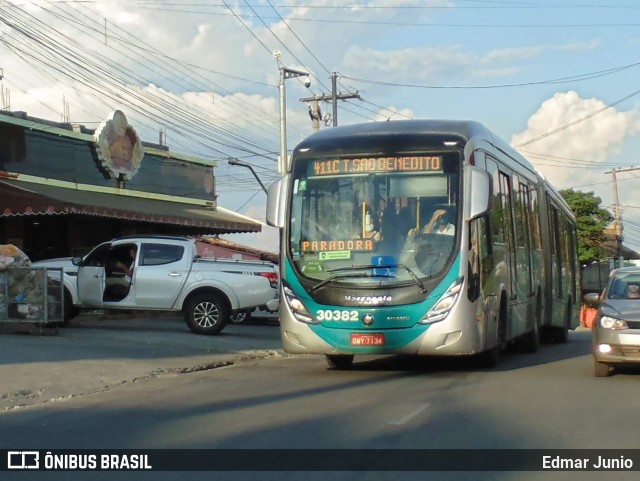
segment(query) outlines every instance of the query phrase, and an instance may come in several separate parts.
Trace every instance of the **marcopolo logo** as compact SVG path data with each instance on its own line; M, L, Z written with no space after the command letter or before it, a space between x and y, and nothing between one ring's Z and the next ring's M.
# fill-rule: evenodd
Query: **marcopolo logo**
M7 451L7 468L12 470L39 469L40 465L40 455L39 451Z

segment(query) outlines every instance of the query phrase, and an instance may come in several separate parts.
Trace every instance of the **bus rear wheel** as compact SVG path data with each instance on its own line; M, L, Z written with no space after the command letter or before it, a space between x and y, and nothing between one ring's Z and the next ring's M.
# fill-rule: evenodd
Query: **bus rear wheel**
M522 337L521 342L521 348L522 352L529 353L533 353L537 352L539 347L540 341L540 329L539 324L535 320L533 329Z
M569 298L569 303L567 306L565 314L564 323L563 327L557 328L554 331L552 335L555 342L560 343L566 343L568 340L568 334L570 322L572 314L571 300Z
M340 370L347 369L351 368L354 360L354 355L329 355L325 355L327 363L330 368Z
M526 353L534 353L538 351L540 343L540 339L541 335L540 331L541 315L541 311L539 297L536 306L536 312L534 320L534 324L532 330L530 331L521 338L521 350Z

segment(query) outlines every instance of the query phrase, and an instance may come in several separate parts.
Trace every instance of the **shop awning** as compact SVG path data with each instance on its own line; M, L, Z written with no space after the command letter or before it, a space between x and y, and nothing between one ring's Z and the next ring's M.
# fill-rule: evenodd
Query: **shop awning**
M63 215L74 214L106 217L208 229L221 233L252 232L261 232L261 226L259 222L228 212L222 212L215 209L191 204L87 191L7 179L1 179L0 183L1 209L0 216L45 215Z

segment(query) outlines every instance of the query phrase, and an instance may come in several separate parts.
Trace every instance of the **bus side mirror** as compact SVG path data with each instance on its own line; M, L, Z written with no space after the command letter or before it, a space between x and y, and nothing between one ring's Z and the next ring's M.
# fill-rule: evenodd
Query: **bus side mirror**
M290 174L287 174L280 178L269 186L267 194L266 219L268 224L275 227L281 228L285 226L286 201L288 197L288 193Z
M479 217L486 213L490 209L492 196L492 183L491 178L488 172L480 168L472 167L468 179L469 180L470 204L469 220Z

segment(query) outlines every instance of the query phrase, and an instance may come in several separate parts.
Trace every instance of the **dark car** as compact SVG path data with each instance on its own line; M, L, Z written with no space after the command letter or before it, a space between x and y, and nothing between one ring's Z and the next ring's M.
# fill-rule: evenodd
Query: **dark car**
M594 375L598 377L605 377L614 372L616 366L628 364L640 364L640 267L625 267L613 270L610 274L609 280L601 295L589 294L584 298L587 303L599 305L598 311L593 324L593 341Z

